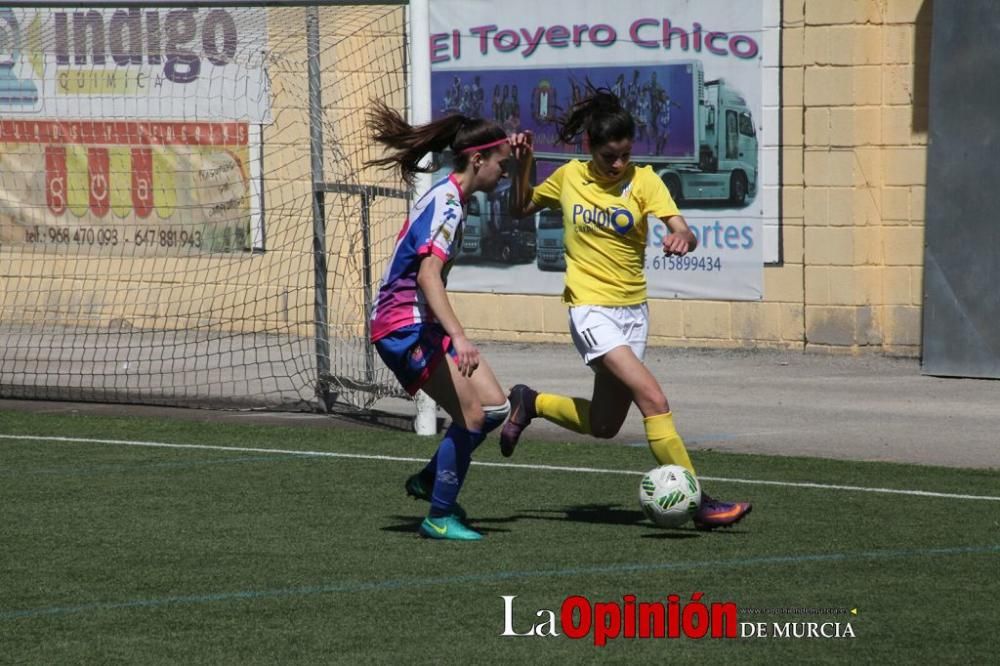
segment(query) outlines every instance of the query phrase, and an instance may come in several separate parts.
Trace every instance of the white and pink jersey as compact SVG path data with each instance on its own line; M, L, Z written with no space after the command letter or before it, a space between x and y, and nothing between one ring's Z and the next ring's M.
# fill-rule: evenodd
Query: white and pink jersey
M417 282L420 259L431 254L438 256L445 264L442 276L446 281L448 271L461 249L461 239L465 214L463 194L454 174L437 183L415 203L403 228L398 237L392 257L383 277L371 315L371 341L376 341L400 328L419 323L436 321Z

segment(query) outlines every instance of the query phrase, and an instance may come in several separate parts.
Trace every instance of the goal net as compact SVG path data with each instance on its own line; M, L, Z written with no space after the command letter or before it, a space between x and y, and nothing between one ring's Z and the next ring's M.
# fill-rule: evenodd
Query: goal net
M403 110L406 105L405 5L318 3L312 6L276 7L206 3L172 7L151 3L88 7L12 3L0 13L0 397L81 400L172 405L328 409L340 405L365 409L381 396L398 394L395 382L367 345L367 309L406 209L407 194L391 174L361 167L375 154L364 128L366 109L373 98Z

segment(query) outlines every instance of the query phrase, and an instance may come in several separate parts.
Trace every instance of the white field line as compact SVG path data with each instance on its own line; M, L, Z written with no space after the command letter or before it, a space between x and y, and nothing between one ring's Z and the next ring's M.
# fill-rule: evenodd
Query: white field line
M34 441L76 443L103 444L138 447L224 451L284 455L404 462L426 462L425 458L331 452L209 445L87 438L77 438L54 436L0 435L0 440ZM704 480L729 483L858 492L968 500L1000 502L1000 496L973 495L935 492L918 490L855 486L806 482L794 482L703 476L698 477ZM565 466L486 462L473 461L476 466L547 471L627 475L634 476L643 475L644 471Z

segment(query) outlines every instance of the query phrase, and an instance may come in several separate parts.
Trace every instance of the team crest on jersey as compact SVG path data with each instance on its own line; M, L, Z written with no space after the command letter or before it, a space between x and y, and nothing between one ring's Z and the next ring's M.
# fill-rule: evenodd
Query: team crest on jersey
M627 197L632 188L632 182L631 180L624 184L620 196L623 197Z
M446 205L456 207L461 207L460 201L456 199L454 194L449 191L446 195Z
M425 364L425 354L423 348L418 345L412 348L410 352L410 363L411 367L422 368Z

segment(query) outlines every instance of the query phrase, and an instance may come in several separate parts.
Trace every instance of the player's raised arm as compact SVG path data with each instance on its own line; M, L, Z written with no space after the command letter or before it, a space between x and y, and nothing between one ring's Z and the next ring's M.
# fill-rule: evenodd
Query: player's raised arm
M662 219L671 233L665 236L663 240L663 250L665 255L670 256L674 255L679 256L683 256L696 249L698 243L697 238L687 224L683 216L679 215L675 215Z
M532 203L533 185L530 181L530 177L533 160L533 135L531 130L510 135L510 141L513 155L517 163L517 180L515 190L515 198L511 199L510 212L515 218L523 218L535 213L541 208Z

